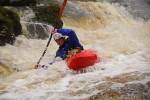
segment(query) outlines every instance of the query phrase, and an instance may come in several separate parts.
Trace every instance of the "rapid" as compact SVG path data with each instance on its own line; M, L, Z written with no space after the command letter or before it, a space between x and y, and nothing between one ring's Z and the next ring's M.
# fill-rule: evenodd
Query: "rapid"
M61 18L64 24L63 27L65 29L73 29L76 33L78 37L80 42L84 47L84 49L90 49L99 54L101 61L92 66L89 66L79 71L74 71L69 69L64 61L55 62L53 65L49 65L48 64L49 68L38 69L34 69L34 65L37 63L43 52L46 46L49 37L45 40L38 39L34 38L28 38L24 35L18 36L14 45L9 45L8 43L5 47L0 47L0 99L9 100L77 100L90 100L107 99L111 100L120 99L136 100L142 99L149 100L150 96L150 20L145 21L143 18L137 17L133 17L126 8L116 3L111 4L107 2L92 2L68 1L62 17ZM58 47L54 40L52 39L47 51L45 55L41 60L40 64L47 64L52 61ZM19 13L24 34L29 34L26 28L26 24L31 24L34 22L26 22L27 18L34 16L34 11L28 10L30 16L26 16L20 13ZM49 30L45 30L50 37L50 31L53 27L48 24ZM42 23L34 23L36 24L43 25ZM60 2L63 2L63 0L56 0Z

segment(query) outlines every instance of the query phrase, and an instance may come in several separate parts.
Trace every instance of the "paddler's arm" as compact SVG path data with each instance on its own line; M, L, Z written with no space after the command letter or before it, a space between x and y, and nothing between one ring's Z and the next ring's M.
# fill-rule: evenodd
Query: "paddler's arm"
M47 64L52 65L54 63L55 63L56 56L51 63L49 63ZM43 64L41 68L48 68L48 66L44 65Z
M44 68L48 68L48 66L44 65L36 64L34 67L34 69L36 69L39 68L37 69ZM47 63L50 65L51 65L55 62L56 56L55 57L51 63Z
M76 34L73 30L69 29L58 29L56 30L59 34L60 32L63 36L64 35L68 36L68 40L70 44L74 46L81 47L81 43L80 45L78 38Z
M50 65L54 64L53 63L61 61L63 59L64 61L64 55L63 57L64 53L62 50L58 49L56 53L56 55L51 63L47 63ZM48 66L44 65L42 65L42 68L47 67L48 69Z
M63 34L61 35L65 35L69 37L68 38L69 43L73 45L74 46L81 47L81 43L80 45L78 38L76 34L73 30L69 29L54 29L56 30L52 29L51 33L54 34L57 32Z

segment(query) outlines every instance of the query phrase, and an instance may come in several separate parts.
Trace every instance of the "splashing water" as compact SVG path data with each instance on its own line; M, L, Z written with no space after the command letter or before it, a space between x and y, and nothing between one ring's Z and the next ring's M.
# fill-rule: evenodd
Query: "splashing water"
M84 12L86 12L86 15L77 17L67 16L62 17L64 24L63 28L68 28L72 29L76 32L79 39L81 43L85 49L90 49L99 54L101 62L77 72L69 69L64 61L57 62L52 65L49 65L49 69L33 69L38 60L43 52L48 40L28 39L22 35L17 37L15 45L7 45L3 47L0 47L0 77L1 75L0 84L0 99L20 99L24 100L28 99L33 100L52 100L56 99L58 100L63 99L67 100L74 99L116 99L114 98L123 99L148 99L150 92L150 25L150 21L146 22L140 18L135 19L129 14L125 8L116 4L112 4L105 2L102 3L98 2L79 2L72 2L77 7L81 7ZM58 47L53 39L52 40L46 53L40 64L46 64L50 62L53 58Z

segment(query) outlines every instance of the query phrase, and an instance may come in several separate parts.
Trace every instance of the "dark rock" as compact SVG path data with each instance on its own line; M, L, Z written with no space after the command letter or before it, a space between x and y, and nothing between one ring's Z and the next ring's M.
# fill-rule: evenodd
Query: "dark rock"
M0 0L0 6L9 6L10 4L10 0Z
M13 44L15 40L15 36L17 36L21 34L22 27L20 23L20 19L17 13L16 13L12 11L7 9L0 6L0 24L1 22L0 27L0 46L2 46L6 44L6 43Z
M44 39L49 38L50 31L48 26L43 24L28 24L27 27L28 32L30 33L28 38L37 39ZM49 33L49 34L48 35L48 33Z
M11 6L36 6L36 0L21 0L17 1L13 1L11 2Z
M58 5L58 0L37 0L37 4L40 5L40 4L44 4L44 6L50 5L54 5L52 4L57 3ZM76 1L89 2L89 1L92 2L97 2L97 0L67 0L70 1ZM61 1L60 3L62 3ZM60 6L61 6L61 5L60 4Z
M51 6L43 7L34 8L34 13L35 11L36 18L32 18L32 21L43 22L47 24L49 24L55 27L56 25L57 20L59 13L60 7L55 5L49 5ZM60 20L57 25L57 28L60 29L62 28L63 24L64 23Z

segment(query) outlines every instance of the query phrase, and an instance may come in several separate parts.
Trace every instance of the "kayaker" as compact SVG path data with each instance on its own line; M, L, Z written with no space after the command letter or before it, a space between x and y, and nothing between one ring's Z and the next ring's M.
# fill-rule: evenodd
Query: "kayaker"
M50 65L53 64L58 57L62 58L62 60L64 60L72 56L76 53L80 52L80 51L84 50L83 47L79 42L78 38L76 34L73 30L69 29L52 29L51 32L53 35L54 40L56 41L57 45L59 45L59 49L57 50L56 55L54 59L51 63L49 63ZM39 68L43 67L42 68L46 66L44 65L42 65L42 66L38 64L36 66L35 64L35 69L38 65ZM68 37L66 40L65 36L69 36Z

